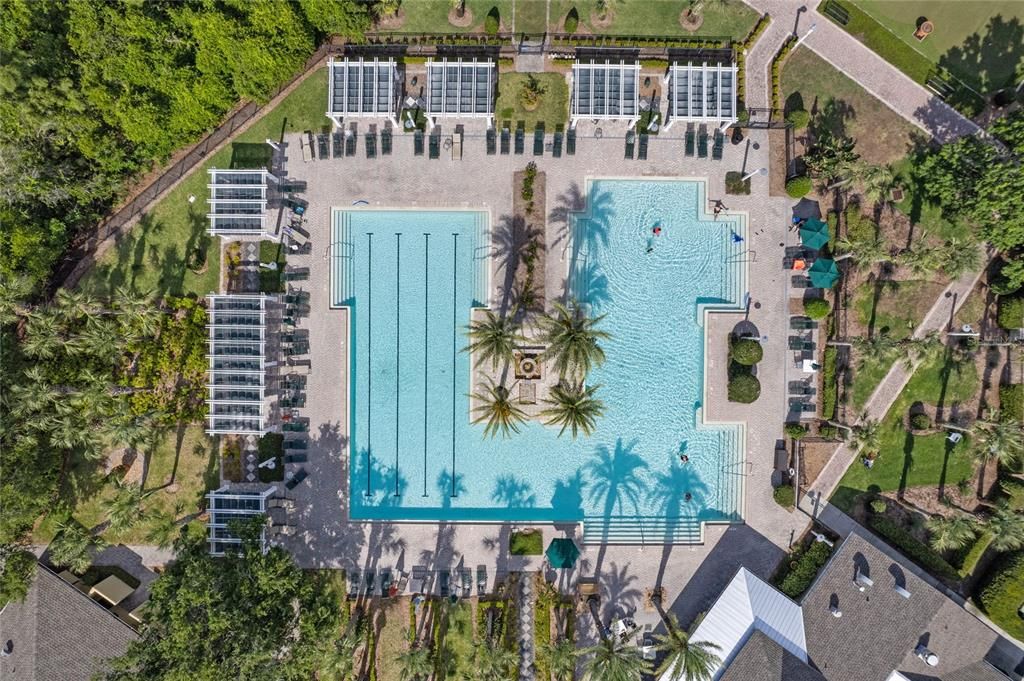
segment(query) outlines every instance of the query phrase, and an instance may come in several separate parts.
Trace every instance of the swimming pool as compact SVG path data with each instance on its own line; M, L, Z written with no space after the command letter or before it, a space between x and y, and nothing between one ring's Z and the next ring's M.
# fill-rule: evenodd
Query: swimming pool
M592 437L557 437L557 429L530 422L510 438L485 438L469 418L470 356L462 351L472 308L488 304L490 289L488 213L473 211L335 210L332 219L332 302L350 308L349 387L350 510L352 518L451 521L585 521L586 540L699 542L702 522L727 522L741 519L743 432L739 425L703 425L703 310L710 307L738 308L746 291L745 224L743 217L703 215L704 184L694 180L598 180L588 182L588 212L575 218L570 246L547 253L548 264L564 259L571 295L590 304L612 337L604 346L608 361L590 374L587 383L598 384L607 410ZM662 225L661 236L651 236L653 224Z

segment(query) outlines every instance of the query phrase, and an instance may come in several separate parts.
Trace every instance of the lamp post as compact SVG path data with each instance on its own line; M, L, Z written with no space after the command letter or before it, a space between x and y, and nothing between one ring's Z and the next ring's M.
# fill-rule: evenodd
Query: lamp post
M747 174L742 178L741 182L744 182L749 179L756 175L765 176L768 174L768 169L763 167Z
M810 26L808 30L803 36L799 38L794 46L794 49L799 46L815 31L816 27L816 23Z

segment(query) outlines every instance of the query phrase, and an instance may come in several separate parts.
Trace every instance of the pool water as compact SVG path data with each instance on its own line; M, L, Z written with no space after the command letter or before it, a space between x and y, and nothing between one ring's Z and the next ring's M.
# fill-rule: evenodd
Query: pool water
M469 400L471 369L465 334L472 308L488 304L490 239L488 214L475 211L335 210L332 227L332 296L334 305L350 307L350 497L352 518L451 521L585 521L586 534L608 540L699 541L702 521L736 522L742 514L742 431L739 426L701 424L703 384L703 308L738 308L745 293L745 222L735 215L715 220L698 209L705 205L702 182L675 180L594 180L588 184L588 211L573 220L573 237L564 252L561 245L547 254L548 266L564 260L572 297L589 304L612 338L603 344L608 361L588 376L607 408L592 437L557 437L558 430L532 421L508 438L483 438L483 425L471 424Z

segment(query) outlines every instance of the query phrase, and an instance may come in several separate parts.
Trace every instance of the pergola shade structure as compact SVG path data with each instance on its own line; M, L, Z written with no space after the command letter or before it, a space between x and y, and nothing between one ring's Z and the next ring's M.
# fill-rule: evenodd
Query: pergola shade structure
M226 486L206 495L208 502L208 520L207 524L210 552L214 556L224 555L225 551L241 544L241 540L232 530L233 521L244 521L256 516L265 514L267 509L267 499L277 491L275 486L261 492L232 491ZM261 535L262 549L266 552L266 531L264 527Z
M343 60L331 60L328 64L328 107L327 116L339 127L343 117L368 117L387 118L395 122L399 95L399 82L396 64L394 58L383 59L347 58Z
M469 61L444 59L440 61L427 60L427 73L426 113L431 117L489 117L493 116L496 71L494 61Z
M207 186L210 190L209 209L207 216L209 223L208 233L215 236L227 237L246 236L267 236L265 228L265 220L267 208L267 181L274 176L264 169L237 169L231 170L209 169L210 182Z
M736 79L737 67L733 64L698 64L677 62L672 64L669 73L669 102L668 125L677 120L711 123L715 125L737 121L736 96L737 98Z
M208 299L208 417L207 432L211 434L261 434L265 432L266 411L264 390L265 370L266 297L261 295L210 295Z
M609 120L622 119L633 120L639 117L638 86L640 67L638 62L577 62L573 65L572 80L571 115L573 125L581 118L604 119Z

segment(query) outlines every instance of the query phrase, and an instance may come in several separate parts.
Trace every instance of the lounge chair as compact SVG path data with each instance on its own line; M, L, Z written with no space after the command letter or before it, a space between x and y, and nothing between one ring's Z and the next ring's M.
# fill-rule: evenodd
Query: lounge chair
M564 133L561 125L558 125L555 131L553 141L553 148L552 153L555 158L560 158L562 154L562 149Z
M335 131L332 136L332 140L333 158L337 159L343 157L344 153L344 134L340 131Z
M392 132L390 128L386 128L381 131L381 151L382 155L392 155Z
M302 421L291 421L283 424L282 427L282 432L308 432L309 428L308 422Z
M496 132L494 128L488 128L486 132L486 155L496 155Z
M283 463L288 464L306 463L308 459L307 455L303 453L298 453L296 454L288 454L283 457Z
M794 275L791 279L791 286L796 289L807 289L813 287L808 276L800 274L802 275Z
M366 158L373 159L377 157L377 137L375 132L367 132L365 135L365 148Z
M567 133L566 142L566 153L571 156L575 155L576 149L576 132L575 128L570 127Z
M816 412L816 407L814 403L806 402L799 398L789 399L789 412Z
M322 133L317 136L318 152L318 156L322 161L331 157L329 134Z
M315 136L311 130L305 130L304 133L304 137L306 140L310 154L310 158L315 160L316 158L314 150L316 146L315 141Z
M281 398L278 403L280 408L301 408L305 406L306 400L304 396L296 396L298 397Z
M502 128L500 136L500 151L501 155L508 155L510 151L511 132L507 126Z
M647 160L649 137L646 133L641 133L639 137L638 160Z
M451 574L447 569L439 573L439 586L440 596L443 598L450 596L450 582Z
M812 396L816 394L816 389L813 387L801 381L793 381L789 383L788 393L791 395Z
M452 160L462 160L462 149L463 135L461 126L458 126L451 139L451 148Z
M310 268L306 267L289 267L283 274L285 281L299 281L308 280L310 273Z
M795 316L790 318L790 330L812 330L818 328L818 323L806 317Z
M308 477L308 473L305 469L301 469L293 475L291 479L287 481L285 485L287 490L292 490Z
M461 597L468 598L472 595L472 571L468 568L463 568L459 570L460 576Z
M362 581L362 572L357 568L347 571L348 583L348 598L357 598Z
M624 158L631 160L634 158L635 144L635 132L631 130L626 132L625 141Z
M391 568L382 568L379 573L380 575L380 582L381 596L385 598L390 596L390 590L393 583Z
M414 133L414 156L422 156L424 153L424 133L420 130L416 130Z
M724 147L725 135L717 128L714 133L714 138L712 150L712 160L722 160Z
M480 596L486 594L487 588L487 570L486 565L477 565L476 572L476 581L477 595Z
M534 157L543 155L544 151L545 128L543 123L538 123L535 129L534 137L533 152Z
M700 158L708 158L708 138L707 127L704 123L699 125L697 137L697 153Z
M516 128L515 135L514 154L519 155L524 154L525 144L525 123L521 120Z
M301 155L303 162L309 162L312 158L312 150L309 145L307 141L305 136L300 136L300 147Z
M364 593L368 596L373 596L377 585L377 577L376 570L372 569L369 569L364 572Z
M433 131L429 136L429 148L428 159L439 159L441 140L440 129Z
M813 341L804 339L797 336L790 336L788 339L788 347L790 350L807 351L811 351L815 349L816 345Z
M283 443L283 448L286 450L304 450L308 449L308 441L301 439L294 439L290 440L286 439Z
M355 156L357 149L357 139L355 131L353 130L346 136L345 145L345 155L348 157Z
M685 135L685 155L689 157L693 157L695 152L695 134L692 122L687 127Z

